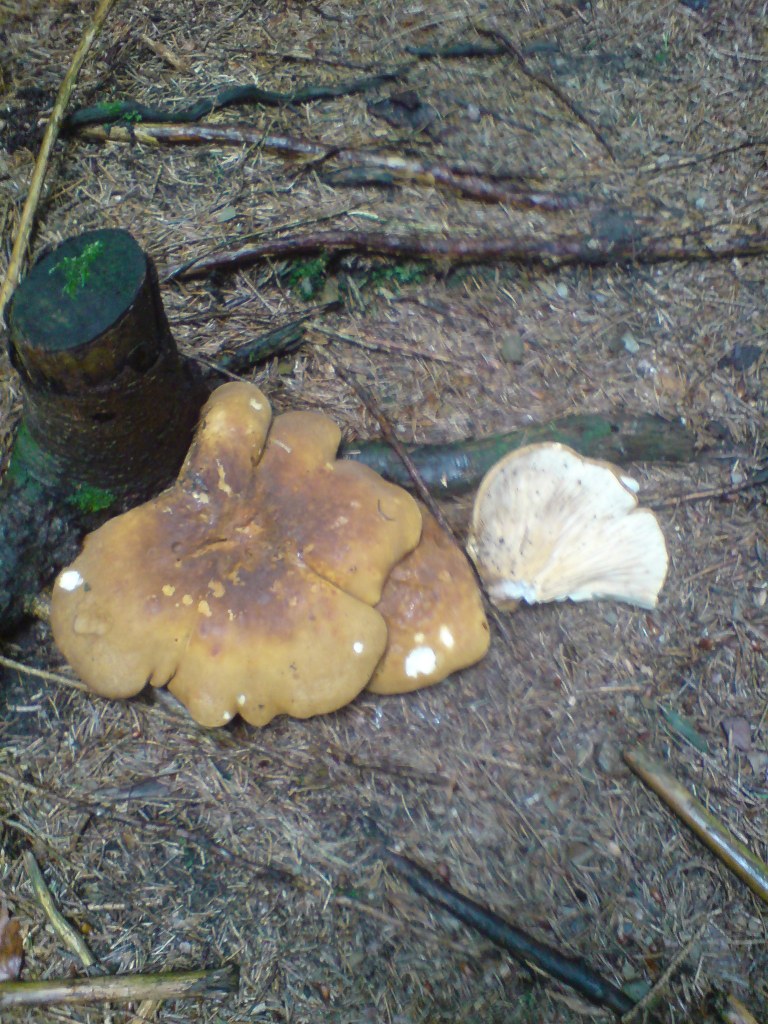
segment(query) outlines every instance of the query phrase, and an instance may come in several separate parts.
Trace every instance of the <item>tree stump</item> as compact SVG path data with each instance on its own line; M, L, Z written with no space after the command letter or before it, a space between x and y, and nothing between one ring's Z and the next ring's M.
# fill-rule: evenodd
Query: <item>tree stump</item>
M83 533L111 514L150 496L175 478L190 443L205 390L191 364L180 357L167 322L153 264L128 232L107 228L72 237L36 263L14 294L7 313L11 361L21 377L23 416L0 497L0 633L6 633L22 618L24 598L37 592L74 553Z

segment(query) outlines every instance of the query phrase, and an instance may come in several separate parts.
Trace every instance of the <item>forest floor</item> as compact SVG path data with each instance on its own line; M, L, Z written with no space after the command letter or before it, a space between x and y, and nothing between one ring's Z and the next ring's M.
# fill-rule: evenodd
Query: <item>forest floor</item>
M3 646L3 654L44 673L0 668L0 891L23 928L26 978L61 977L83 969L50 927L27 879L21 853L32 848L63 914L81 931L104 972L132 972L240 964L241 991L224 1002L169 1003L143 1014L164 1023L423 1024L603 1021L613 1018L430 907L390 871L364 823L372 818L389 843L545 942L581 958L637 998L674 963L653 1011L660 1022L768 1019L768 909L629 771L621 752L640 743L759 856L768 860L768 533L765 486L750 485L765 455L768 404L768 259L764 256L565 264L556 258L557 238L632 234L703 239L714 257L721 235L765 228L768 197L768 5L762 0L530 2L294 0L117 2L80 75L73 105L131 98L155 106L185 105L239 83L284 92L398 71L374 90L293 105L227 107L204 120L361 151L397 153L428 164L469 164L486 180L577 197L573 207L554 211L476 199L421 180L346 183L333 159L309 165L260 144L165 146L68 136L56 146L31 255L87 228L127 227L155 260L174 336L185 355L207 361L309 311L303 347L248 372L276 407L325 409L351 438L375 436L379 429L338 368L371 392L403 441L442 441L499 432L571 413L618 410L684 418L700 453L690 465L633 464L642 503L656 510L669 547L670 569L656 612L604 602L523 607L497 627L486 659L438 686L402 697L363 696L332 716L206 731L156 698L112 704L75 688L43 622ZM0 271L5 269L46 115L85 27L83 4L0 1ZM169 269L247 236L263 241L291 230L513 239L522 234L555 245L553 258L421 262L352 253L269 259L195 278L166 280ZM136 1022L136 1009L116 1005L3 1011L3 1021ZM0 432L6 451L21 408L17 380L3 362ZM441 503L460 536L467 533L471 496ZM497 50L452 57L414 54L460 42ZM729 997L738 999L755 1017L722 1016Z

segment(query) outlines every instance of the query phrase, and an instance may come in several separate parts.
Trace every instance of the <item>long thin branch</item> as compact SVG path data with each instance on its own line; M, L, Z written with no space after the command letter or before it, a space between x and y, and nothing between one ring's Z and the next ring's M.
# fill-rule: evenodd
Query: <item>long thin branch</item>
M239 969L236 964L208 970L117 975L83 978L70 978L45 981L13 982L0 982L0 1008L41 1005L62 1004L72 1005L93 1002L182 999L220 999L236 992L239 984Z
M529 964L568 985L597 1005L608 1007L618 1014L624 1014L631 1010L634 1003L626 994L579 959L567 957L512 925L487 908L460 894L407 857L385 850L384 854L388 863L414 890L441 907L466 924L480 932L524 963Z
M356 252L397 257L432 259L453 264L501 261L519 261L554 266L568 264L602 265L635 262L651 263L678 260L709 260L762 255L768 252L768 229L743 225L734 232L726 226L722 238L714 232L720 225L694 230L681 228L681 233L655 238L647 235L616 241L582 235L565 234L543 237L539 234L515 234L511 231L502 236L447 237L422 233L368 232L344 229L332 231L287 234L255 243L243 245L234 240L231 248L221 249L170 269L164 279L205 276L215 270L230 270L270 257L292 257L319 252Z
M317 163L334 162L348 168L361 168L386 172L392 183L410 182L430 186L439 186L478 200L551 211L570 210L579 204L574 195L512 185L493 176L480 174L474 169L451 166L404 157L396 153L367 151L350 147L337 147L289 135L266 134L259 129L248 125L139 123L130 125L90 126L80 129L79 134L86 138L98 141L138 142L150 145L255 145L262 149Z
M35 165L12 251L7 272L0 291L0 320L11 294L18 283L32 231L36 211L53 147L59 135L66 111L77 77L91 46L117 0L102 0L91 23L84 33L80 43L58 92L51 115L48 121Z
M741 879L755 894L768 903L768 865L739 840L717 819L673 776L660 764L643 750L639 748L624 751L624 759L633 771L693 830L697 837L715 853L725 865Z

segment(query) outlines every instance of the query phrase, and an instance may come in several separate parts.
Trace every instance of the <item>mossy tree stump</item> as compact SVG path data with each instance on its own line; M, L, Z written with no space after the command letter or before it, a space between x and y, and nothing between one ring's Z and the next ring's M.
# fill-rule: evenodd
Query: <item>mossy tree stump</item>
M179 355L163 309L154 266L129 233L121 230L97 230L68 239L36 264L14 294L7 313L11 360L21 377L23 416L0 497L0 631L6 633L22 618L24 599L35 593L75 551L83 533L101 519L156 492L175 477L189 445L204 393L196 373Z

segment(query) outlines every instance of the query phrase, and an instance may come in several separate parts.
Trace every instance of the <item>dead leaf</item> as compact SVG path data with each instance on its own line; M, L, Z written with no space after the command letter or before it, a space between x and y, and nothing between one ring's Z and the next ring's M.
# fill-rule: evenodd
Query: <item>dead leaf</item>
M10 919L5 901L0 899L0 981L13 980L19 978L22 962L23 948L18 919Z
M437 118L437 111L429 104L422 102L416 92L411 90L392 94L389 98L368 104L368 110L374 116L382 118L395 128L408 128L418 131L422 131L428 128Z
M748 720L740 716L733 716L722 720L721 725L730 743L738 750L746 753L752 749L751 728Z

